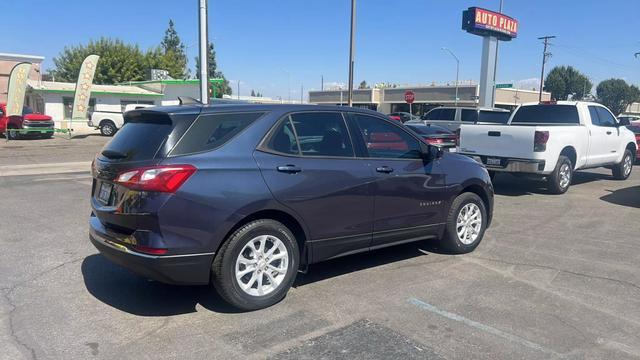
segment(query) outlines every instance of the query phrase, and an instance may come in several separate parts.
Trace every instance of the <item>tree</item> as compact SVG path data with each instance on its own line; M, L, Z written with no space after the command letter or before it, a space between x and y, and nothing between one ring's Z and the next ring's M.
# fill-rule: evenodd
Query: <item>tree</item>
M616 115L623 113L629 104L640 100L640 89L636 86L627 84L623 79L608 79L599 83L596 89L597 97L599 102L607 107Z
M174 22L169 19L169 25L166 31L163 39L160 45L164 52L164 56L167 58L164 62L165 66L160 69L167 70L172 78L179 79L187 78L189 75L189 71L187 67L186 47L182 42L175 29Z
M252 97L256 97L256 94L254 90L252 88L251 93L250 97L251 96Z
M230 95L232 94L232 90L230 86L228 81L222 72L217 70L216 54L213 43L209 42L207 50L208 58L208 74L209 78L218 78L223 80L222 84L213 84L216 88L216 96L221 98L223 94ZM199 80L200 76L200 65L199 56L195 56L196 66L196 76Z
M370 89L370 88L366 82L366 81L363 80L359 85L358 89Z
M545 90L551 92L551 98L559 100L567 100L570 94L574 100L579 100L585 97L585 95L590 93L593 85L586 76L571 66L557 66L550 71L545 80L544 86Z
M133 81L144 80L145 75L144 60L144 56L137 45L129 45L118 39L102 38L96 41L91 41L86 45L82 45L67 47L57 56L53 58L55 68L48 73L57 81L76 82L82 62L89 54L95 54L100 56L96 70L94 81L97 84L114 84L129 81Z

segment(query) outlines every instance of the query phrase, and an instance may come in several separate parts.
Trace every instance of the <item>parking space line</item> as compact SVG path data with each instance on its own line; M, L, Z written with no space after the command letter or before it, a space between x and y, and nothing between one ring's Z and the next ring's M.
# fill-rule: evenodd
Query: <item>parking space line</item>
M505 332L490 326L469 319L457 314L442 310L432 305L415 298L411 298L407 301L413 305L446 318L456 321L483 331L529 348L559 357L561 357L561 354L518 336Z
M70 173L86 173L91 171L91 162L84 161L82 162L74 162L54 163L36 164L14 165L8 165L0 166L0 177L7 176L38 175L40 175Z

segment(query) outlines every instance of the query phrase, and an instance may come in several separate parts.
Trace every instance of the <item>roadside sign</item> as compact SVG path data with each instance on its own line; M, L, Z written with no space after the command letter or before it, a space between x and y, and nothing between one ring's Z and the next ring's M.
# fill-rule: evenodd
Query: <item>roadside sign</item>
M404 94L404 98L406 103L411 104L415 101L415 93L411 90L407 90Z
M498 88L513 88L513 84L507 83L503 83L505 84L496 84L495 87Z

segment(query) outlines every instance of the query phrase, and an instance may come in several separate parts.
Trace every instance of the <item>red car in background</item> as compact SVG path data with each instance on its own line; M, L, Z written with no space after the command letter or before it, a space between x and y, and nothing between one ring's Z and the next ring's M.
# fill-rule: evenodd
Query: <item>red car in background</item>
M14 116L7 116L6 105L5 103L0 103L0 134L4 134L9 140L22 138L24 136L39 136L43 138L50 138L53 136L54 128L54 122L50 116L34 112L31 108L25 106L23 109L22 115Z
M634 132L637 145L636 156L636 162L640 162L640 121L634 121L630 123L630 125L626 127L633 132Z

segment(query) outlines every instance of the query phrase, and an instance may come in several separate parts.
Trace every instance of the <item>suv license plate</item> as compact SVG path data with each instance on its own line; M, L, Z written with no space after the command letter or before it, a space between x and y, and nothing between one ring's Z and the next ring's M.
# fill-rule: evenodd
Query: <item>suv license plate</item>
M108 204L110 199L113 186L112 184L106 183L103 182L100 187L100 189L98 195L98 200L105 204Z
M501 166L501 160L498 158L487 158L487 165Z

